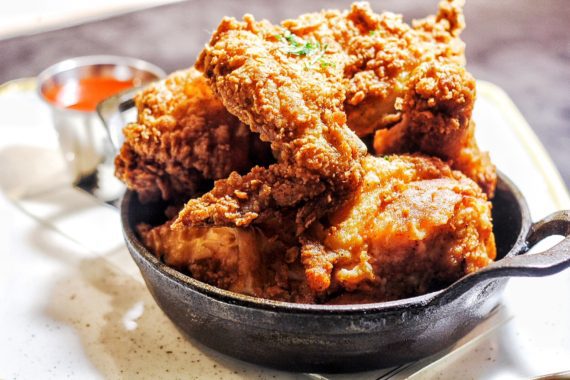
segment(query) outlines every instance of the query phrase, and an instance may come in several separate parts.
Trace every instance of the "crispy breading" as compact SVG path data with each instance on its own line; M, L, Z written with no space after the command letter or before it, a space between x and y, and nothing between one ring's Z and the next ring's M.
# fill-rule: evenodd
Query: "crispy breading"
M185 200L199 192L207 189L215 179L225 178L233 171L244 172L253 166L253 162L262 162L269 156L269 151L247 127L225 110L221 102L215 98L202 75L194 69L173 73L166 79L151 85L135 96L135 101L138 112L137 122L127 125L124 129L125 141L115 161L116 173L117 177L124 181L130 189L137 191L141 200L148 201L160 199L169 200L179 198Z
M248 295L276 300L303 303L315 303L316 292L309 288L299 256L299 249L287 241L287 234L272 233L270 238L267 234L273 231L271 226L265 225L263 229L251 227L246 228L224 227L193 227L181 229L171 229L172 220L155 228L144 224L137 227L144 244L160 259L170 266L189 274L196 279L221 288ZM287 224L287 218L278 222ZM282 224L274 228L284 228Z
M414 72L409 80L410 88L400 104L403 116L402 120L390 129L382 129L377 131L374 138L374 149L377 154L420 152L439 157L449 162L453 168L459 170L478 183L488 196L492 198L496 184L496 171L487 154L479 150L474 134L475 124L470 120L475 100L475 80L465 69L459 66L440 61L422 63Z
M367 156L363 164L366 173L364 181L351 199L321 223L314 224L309 232L302 237L303 244L301 255L309 285L315 291L334 294L347 290L360 296L365 295L368 302L396 299L426 293L441 284L448 284L463 276L487 265L495 258L496 252L491 219L491 204L478 186L458 171L454 171L439 159L421 156L393 156L381 158Z
M280 48L280 33L285 33L284 29L264 21L257 22L247 14L242 22L225 17L200 56L196 65L208 78L213 89L230 112L236 115L254 131L259 133L262 140L270 142L278 163L267 168L257 168L245 176L232 175L228 180L216 182L213 190L198 199L190 200L174 226L191 225L207 221L213 224L247 226L265 209L279 207L292 207L312 199L333 199L327 195L333 192L340 199L361 181L360 160L366 152L365 146L346 125L346 116L343 111L344 89L340 80L342 73L339 67L329 66L307 71L304 61ZM323 53L328 59L340 54L332 51Z

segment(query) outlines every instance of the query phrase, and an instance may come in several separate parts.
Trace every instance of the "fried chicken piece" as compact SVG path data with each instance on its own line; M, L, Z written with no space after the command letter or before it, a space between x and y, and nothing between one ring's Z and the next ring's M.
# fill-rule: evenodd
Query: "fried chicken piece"
M144 243L155 255L169 266L189 274L196 279L217 287L243 294L269 299L302 303L315 303L315 292L308 287L304 274L304 269L299 260L299 248L286 242L291 238L281 233L272 233L271 238L266 234L273 231L273 227L266 223L264 233L260 228L210 227L192 227L181 229L171 229L172 220L155 228L145 224L137 226ZM278 222L287 222L286 218Z
M435 157L403 156L367 157L363 164L366 174L363 182L350 200L328 217L326 222L313 224L310 232L302 237L303 245L301 254L309 285L315 291L334 294L345 289L354 296L344 296L339 302L353 302L364 297L368 302L392 300L426 293L443 284L447 285L463 276L487 265L495 258L496 252L491 217L491 205L482 191L474 182Z
M173 73L166 79L151 85L136 95L135 100L138 112L137 122L127 125L124 130L125 141L115 161L116 174L129 188L138 192L141 201L147 202L160 199L169 200L180 198L184 200L210 187L213 180L227 177L232 171L245 172L252 167L254 162L262 162L270 157L269 148L250 132L248 128L232 115L227 112L221 103L214 96L201 73L194 69Z
M343 60L331 63L343 66L343 78L347 93L345 105L349 126L362 138L376 132L375 148L378 155L399 152L420 152L437 156L452 163L453 168L460 170L474 180L492 197L496 183L495 168L490 161L487 154L480 152L472 132L473 127L470 123L475 97L475 81L464 68L464 45L459 36L464 27L462 8L464 0L445 0L440 2L437 15L413 22L411 27L404 23L401 16L390 13L375 14L367 3L354 3L349 11L341 12L335 10L303 15L297 19L284 21L282 25L301 39L318 41L323 46L336 42L344 52ZM388 131L381 130L394 127Z
M410 79L411 86L400 105L404 116L400 122L391 128L377 131L374 138L374 148L377 154L383 154L418 152L436 156L450 162L453 169L459 170L472 179L492 198L496 184L496 170L486 152L481 152L474 137L475 123L470 121L475 99L475 81L461 66L435 61L419 65Z
M278 162L297 166L331 181L341 181L355 182L352 178L355 164L365 151L363 144L346 125L346 116L343 109L345 94L343 86L339 81L342 75L340 67L320 67L316 70L307 70L298 56L280 48L280 33L286 32L283 28L272 25L265 21L256 22L251 15L246 15L242 22L229 18L224 18L196 63L196 67L204 73L214 91L220 98L228 110L261 136L261 140L270 142L273 150L278 153ZM342 59L342 52L331 47L330 52L326 52L328 60Z
M324 202L332 203L334 199L330 196L330 191L318 175L310 175L302 169L282 164L274 164L268 168L256 167L243 176L234 172L227 179L216 181L214 188L199 198L189 200L176 221L174 226L201 226L214 225L218 226L231 225L242 227L248 226L257 219L263 222L266 216L285 208L297 207L299 224L298 228L302 228L318 218L322 214L312 213L310 208L318 196Z
M463 0L444 0L440 2L437 15L414 21L412 26L403 22L402 16L389 12L378 14L374 13L367 2L355 2L348 11L327 10L319 13L305 14L296 19L283 21L282 25L297 36L303 39L319 41L323 46L333 41L339 44L344 53L344 59L340 63L343 67L343 74L347 95L345 103L349 126L360 136L366 136L378 129L393 125L402 118L402 112L398 108L398 98L402 98L410 87L409 79L414 71L421 63L442 60L462 66L465 62L464 45L459 36L464 27L464 22L462 10Z
M318 198L317 202L327 204L326 200L332 201L331 192L339 199L357 186L361 179L360 160L366 152L365 146L346 125L346 116L343 111L344 89L340 80L342 73L339 67L321 67L317 70L304 70L303 61L278 47L278 34L284 32L283 28L264 22L257 22L247 14L242 22L228 18L224 19L199 57L196 67L204 72L212 87L229 111L260 134L261 140L270 142L278 162L268 168L256 168L245 176L232 175L229 179L216 182L214 189L200 198L190 200L174 226L205 224L247 226L267 209L296 206L311 199ZM297 219L300 225L306 225L316 217L301 206ZM326 54L333 57L342 53L337 49Z

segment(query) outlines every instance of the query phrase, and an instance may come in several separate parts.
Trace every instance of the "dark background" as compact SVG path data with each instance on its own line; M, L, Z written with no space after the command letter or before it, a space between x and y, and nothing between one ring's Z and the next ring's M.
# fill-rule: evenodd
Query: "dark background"
M570 179L570 0L469 0L465 8L467 27L463 35L467 48L468 68L475 77L493 82L506 90L540 138L553 158L567 185ZM240 17L248 12L259 18L267 18L274 22L303 13L328 8L347 8L351 1L299 0L273 1L251 0L195 0L141 11L65 29L0 41L0 82L25 76L33 76L46 67L68 57L96 54L112 54L133 56L155 63L168 72L192 65L199 51L224 15ZM406 20L435 13L438 0L383 0L370 2L376 11L388 10L404 14Z

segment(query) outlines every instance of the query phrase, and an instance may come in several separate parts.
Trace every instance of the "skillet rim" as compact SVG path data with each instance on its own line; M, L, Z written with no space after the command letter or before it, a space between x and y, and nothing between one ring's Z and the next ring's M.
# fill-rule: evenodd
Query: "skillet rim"
M398 300L363 304L339 305L329 305L305 304L271 300L237 293L219 288L197 280L164 264L145 247L137 236L131 225L130 214L130 206L133 198L137 193L128 189L123 196L120 203L120 210L123 233L128 248L131 255L136 254L162 275L188 289L211 299L228 305L277 312L298 314L340 315L400 312L404 309L408 311L426 307L439 296L453 290L456 283L476 273L477 272L462 277L453 283L442 289L421 295ZM517 255L523 253L526 246L526 239L532 223L528 206L525 198L515 184L501 171L497 170L498 187L504 185L518 203L521 215L521 227L517 238L509 251L503 258Z

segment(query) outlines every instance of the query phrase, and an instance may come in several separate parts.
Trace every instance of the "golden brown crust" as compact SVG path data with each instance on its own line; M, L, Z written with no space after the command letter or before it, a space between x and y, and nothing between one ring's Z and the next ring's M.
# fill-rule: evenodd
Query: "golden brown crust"
M317 66L307 69L306 65L313 64L305 57L289 54L278 36L287 33L283 28L254 20L252 16L246 15L243 21L225 18L200 56L196 66L204 72L214 90L227 108L254 131L259 133L262 140L270 142L279 163L266 169L257 168L243 177L235 175L224 181L218 181L211 192L187 204L175 226L192 225L206 221L219 225L249 226L265 209L297 206L313 198L330 199L326 194L335 193L339 198L358 185L360 178L360 160L365 153L365 146L346 125L346 117L343 111L344 89L340 80L342 73L337 66ZM322 52L323 59L335 60L342 52L332 48ZM314 218L310 213L299 223L304 225Z
M302 238L303 244L301 254L309 286L317 292L342 293L347 291L366 296L368 302L396 299L426 293L441 284L448 284L463 276L487 265L495 258L496 252L491 220L491 204L475 183L436 158L403 155L381 158L367 157L363 165L366 173L364 181L353 197L329 217L324 225L317 224Z
M182 229L172 229L171 221L156 227L143 224L138 226L139 233L145 245L160 259L173 268L189 274L194 278L220 288L248 295L275 300L304 303L314 303L316 294L307 285L299 259L298 248L282 241L277 235L270 239L260 228L207 227L193 227Z
M151 85L135 97L138 114L137 122L126 126L124 130L125 141L115 161L117 177L124 181L130 189L137 191L141 200L146 201L161 199L168 200L180 197L185 199L205 189L213 180L226 177L233 171L244 172L252 166L253 155L259 152L262 156L267 154L259 143L253 143L257 137L250 132L248 128L227 112L221 103L213 95L202 75L194 69L174 73L164 80Z
M409 81L411 85L401 104L401 109L404 116L400 122L391 128L377 131L374 140L374 149L379 155L396 153L419 152L439 157L450 162L453 168L461 171L479 184L489 197L493 196L496 183L495 167L490 161L487 154L480 151L475 140L474 131L475 126L471 118L476 95L475 80L464 68L448 62L435 61L422 64L415 70Z

